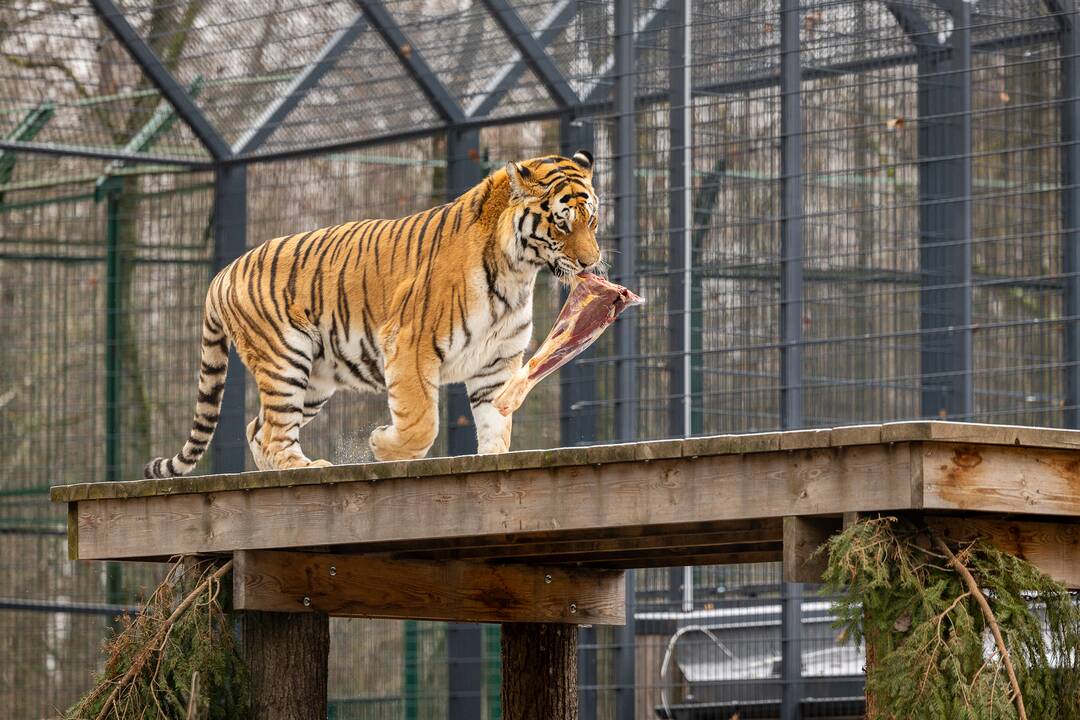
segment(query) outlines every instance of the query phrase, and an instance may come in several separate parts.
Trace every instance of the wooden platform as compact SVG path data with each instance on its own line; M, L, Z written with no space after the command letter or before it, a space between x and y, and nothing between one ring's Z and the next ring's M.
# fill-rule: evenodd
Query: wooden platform
M271 587L294 606L301 595L326 610L327 603L312 596L342 594L341 586L315 588L311 580L334 568L389 578L397 574L430 579L413 594L454 582L515 587L542 595L552 608L530 618L571 622L618 622L617 574L581 574L595 570L781 560L787 552L788 577L811 580L818 568L803 564L810 551L851 513L922 513L951 536L984 533L1075 587L1080 582L1080 431L936 422L911 422L817 430L730 436L336 467L332 468L53 487L52 500L69 504L69 550L72 558L157 560L188 553L236 554L252 574L239 598L260 596L256 586ZM384 595L330 608L332 614L378 615L378 603L396 606L382 617L422 617L421 603ZM588 576L594 599L569 612L569 596L553 590L585 583ZM325 554L319 566L300 571L295 557L281 550ZM511 594L503 599L504 615L479 619L513 619L521 603ZM492 563L524 568L525 575L493 578ZM452 616L462 599L443 598Z

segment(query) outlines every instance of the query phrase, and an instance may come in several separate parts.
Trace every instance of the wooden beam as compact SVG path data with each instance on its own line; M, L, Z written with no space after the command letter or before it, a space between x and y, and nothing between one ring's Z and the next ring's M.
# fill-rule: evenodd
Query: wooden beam
M1080 456L1074 451L1028 447L943 443L925 443L920 451L924 509L956 510L1036 515L1080 516Z
M840 427L829 430L795 431L732 435L532 451L517 451L504 454L334 466L330 468L248 472L238 474L179 477L170 479L68 485L51 487L50 498L55 502L217 492L353 482L372 482L394 479L526 470L681 458L688 459L711 455L744 455L813 448L922 442L942 442L1018 446L1027 448L1080 449L1080 431L933 421L911 422Z
M729 551L683 555L676 557L652 554L644 557L633 557L620 560L598 559L576 563L576 567L614 570L637 569L678 566L688 566L730 564L748 564L770 562L778 562L782 560L782 547L778 542L775 548L758 548L739 552Z
M789 516L783 519L783 578L785 582L820 583L828 561L827 553L816 554L819 548L827 542L830 537L841 530L843 525L843 517L816 516L812 517Z
M901 510L913 508L911 448L905 443L654 460L414 477L400 477L374 482L341 482L204 493L157 495L78 502L79 550L81 559L114 559L232 551L236 549L275 549L350 544L362 549L364 543L415 542L418 548L433 539L558 532L572 539L575 532L602 530L614 535L641 536L643 528L668 524L717 522L858 511Z
M426 549L399 553L388 550L397 557L419 559L450 558L464 560L480 560L503 559L530 562L534 559L550 562L574 562L608 559L629 554L659 551L666 553L672 558L707 551L723 552L732 546L751 544L778 544L783 540L782 525L778 518L740 523L731 522L730 527L694 532L677 532L625 537L537 540L528 539L511 543L487 544Z
M625 603L624 576L619 571L585 570L545 566L499 565L451 560L435 562L320 553L241 551L234 553L234 605L236 609L284 612L319 612L342 617L400 618L476 622L535 622L581 624L623 624Z
M946 539L955 542L968 542L976 538L982 538L1004 552L1030 562L1051 577L1071 589L1080 589L1080 522L1052 522L971 517L941 516L925 516L926 523Z

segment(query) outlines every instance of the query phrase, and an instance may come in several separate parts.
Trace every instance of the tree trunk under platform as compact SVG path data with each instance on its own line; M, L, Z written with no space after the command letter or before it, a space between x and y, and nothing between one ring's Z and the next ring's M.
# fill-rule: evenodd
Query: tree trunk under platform
M576 720L578 716L577 671L577 650L578 626L570 624L540 623L507 623L502 625L502 704L504 720Z
M246 611L237 613L239 620L239 653L249 671L252 720L324 720L327 716L327 700L329 633L328 615L321 613L290 613Z

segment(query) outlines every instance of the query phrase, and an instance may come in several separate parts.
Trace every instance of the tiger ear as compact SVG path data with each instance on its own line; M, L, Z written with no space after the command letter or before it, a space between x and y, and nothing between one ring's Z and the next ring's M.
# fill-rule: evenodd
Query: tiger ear
M508 162L505 168L509 182L512 196L519 198L523 198L532 194L529 184L531 173L527 167L513 162Z
M593 157L591 153L584 149L580 149L571 158L577 165L591 174L593 166Z

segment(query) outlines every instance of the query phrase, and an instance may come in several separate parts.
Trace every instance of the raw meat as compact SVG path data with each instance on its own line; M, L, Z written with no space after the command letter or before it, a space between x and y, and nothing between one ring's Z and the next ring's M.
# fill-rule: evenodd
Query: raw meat
M493 401L493 405L506 417L520 407L529 391L540 381L589 347L625 308L643 303L644 299L625 288L590 273L582 273L575 278L573 287L552 329L533 357L505 384Z

